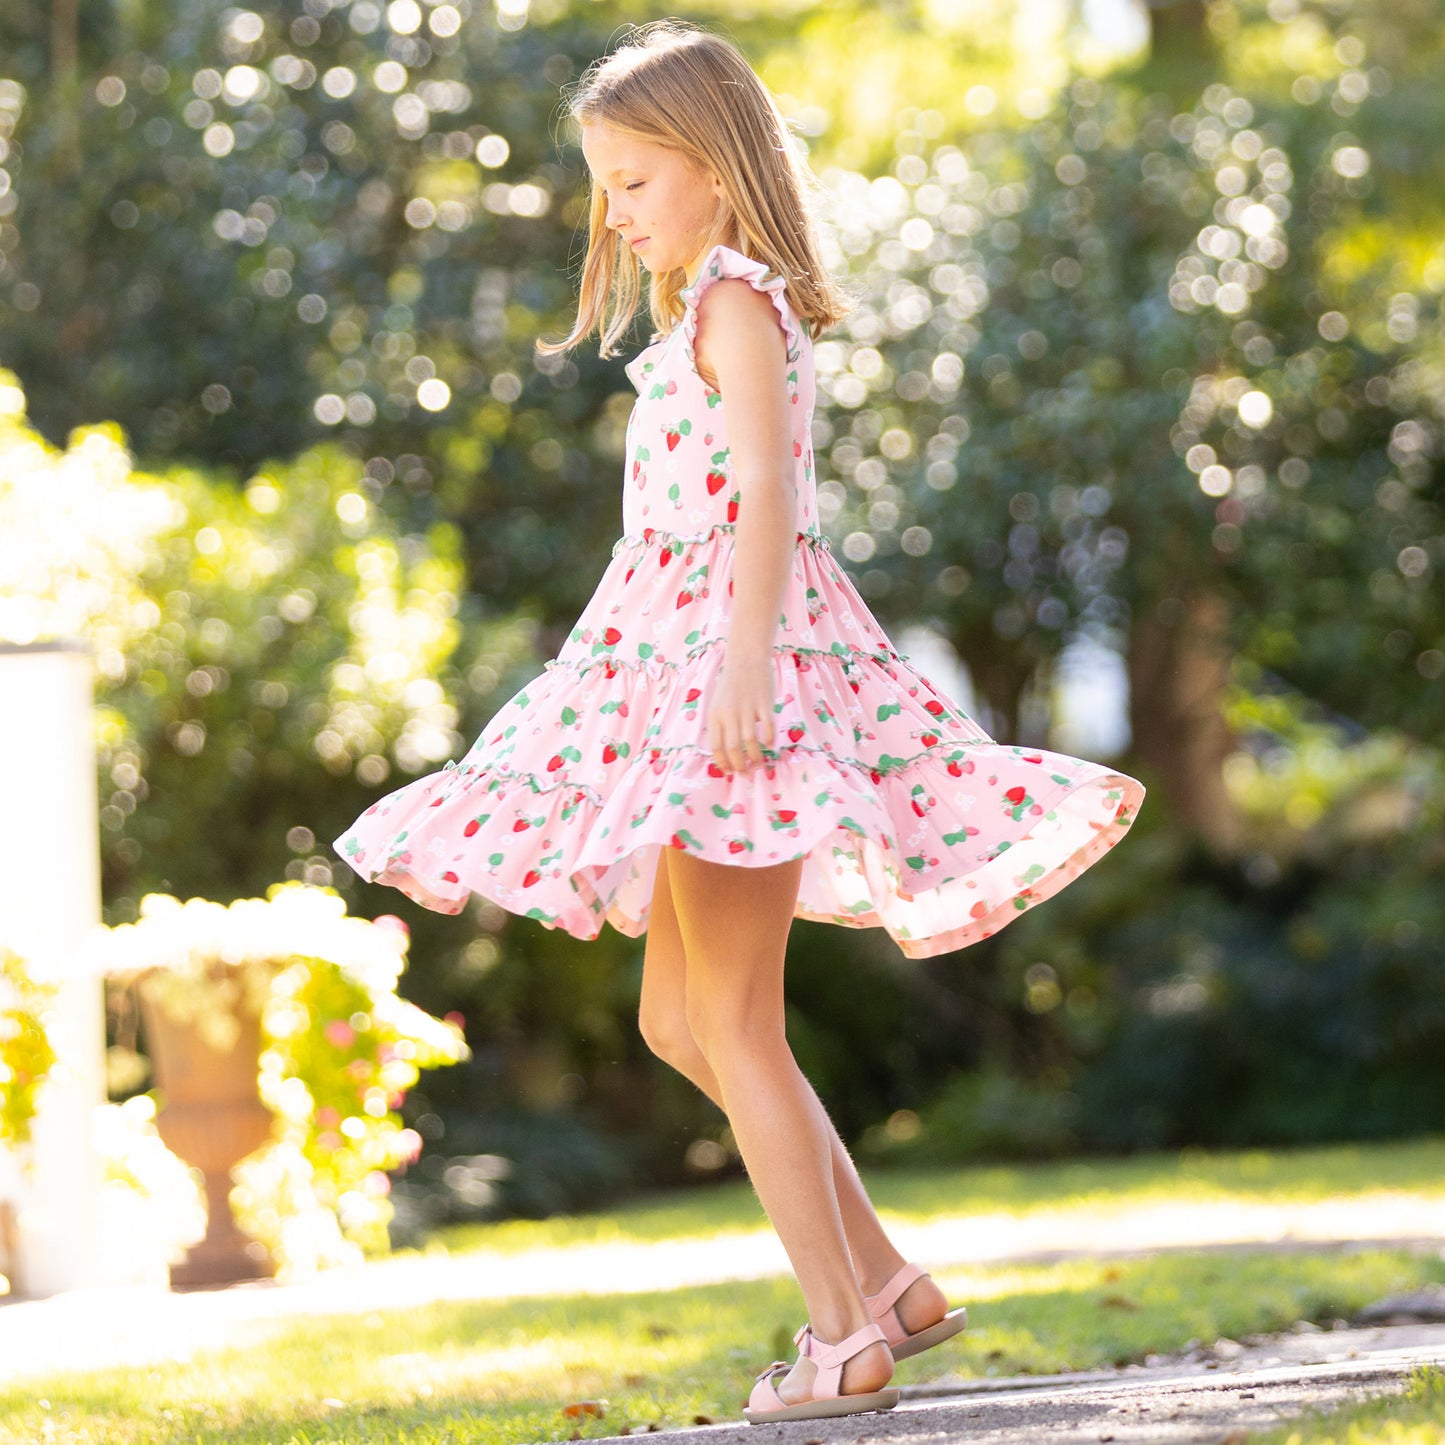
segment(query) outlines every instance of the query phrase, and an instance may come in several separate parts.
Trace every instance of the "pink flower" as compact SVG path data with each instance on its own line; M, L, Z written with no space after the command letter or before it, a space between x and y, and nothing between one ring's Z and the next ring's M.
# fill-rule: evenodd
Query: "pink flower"
M409 926L403 918L393 914L378 915L373 921L375 927L397 932L405 936L409 936Z
M338 1049L349 1047L354 1041L357 1034L348 1021L340 1019L334 1019L325 1024L324 1035L328 1042Z

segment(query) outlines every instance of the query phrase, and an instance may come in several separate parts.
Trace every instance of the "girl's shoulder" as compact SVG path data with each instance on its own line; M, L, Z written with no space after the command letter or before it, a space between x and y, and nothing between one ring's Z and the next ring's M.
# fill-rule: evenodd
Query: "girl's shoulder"
M680 324L684 334L684 347L690 353L695 339L698 304L711 286L723 278L742 278L760 292L769 296L778 312L785 336L789 362L797 360L806 332L786 295L786 279L773 271L765 262L749 257L731 247L718 243L704 257L696 282L677 293L685 307Z

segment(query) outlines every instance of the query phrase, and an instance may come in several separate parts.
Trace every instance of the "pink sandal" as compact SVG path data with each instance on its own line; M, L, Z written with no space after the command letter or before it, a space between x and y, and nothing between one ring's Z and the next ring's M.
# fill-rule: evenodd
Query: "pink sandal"
M957 1307L931 1326L911 1334L904 1328L896 1308L896 1303L909 1286L928 1273L915 1263L905 1263L877 1295L865 1296L870 1312L880 1324L895 1360L907 1359L965 1330L967 1322L967 1308Z
M827 1418L895 1408L901 1393L895 1386L868 1393L839 1394L843 1370L847 1361L875 1342L887 1343L883 1328L875 1323L863 1327L835 1345L817 1340L806 1323L794 1337L802 1356L812 1359L817 1367L811 1399L791 1405L782 1400L773 1382L792 1367L785 1361L776 1361L759 1374L743 1413L748 1423Z

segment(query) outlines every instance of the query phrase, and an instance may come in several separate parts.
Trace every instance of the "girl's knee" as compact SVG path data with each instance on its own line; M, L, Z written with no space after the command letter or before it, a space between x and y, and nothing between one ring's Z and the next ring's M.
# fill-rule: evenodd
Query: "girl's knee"
M689 1074L693 1065L701 1056L698 1044L691 1031L685 1014L680 1009L651 1006L645 998L639 1013L639 1029L645 1043L654 1054L680 1072Z

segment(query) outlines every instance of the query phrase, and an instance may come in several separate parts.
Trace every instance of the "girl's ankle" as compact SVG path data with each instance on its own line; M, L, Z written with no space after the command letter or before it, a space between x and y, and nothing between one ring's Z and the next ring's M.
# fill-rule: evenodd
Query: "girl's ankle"
M860 1289L865 1296L870 1297L880 1293L906 1262L901 1255L895 1253L892 1257L867 1262L859 1276Z

